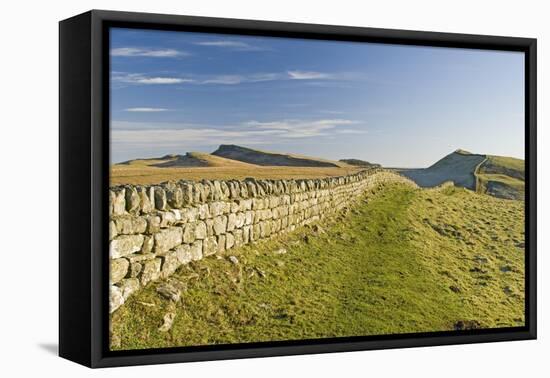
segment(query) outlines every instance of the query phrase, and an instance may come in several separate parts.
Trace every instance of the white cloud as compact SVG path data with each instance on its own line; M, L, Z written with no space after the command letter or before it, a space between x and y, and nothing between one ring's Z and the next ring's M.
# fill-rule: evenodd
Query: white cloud
M268 49L262 47L249 44L245 42L240 41L228 40L212 40L210 41L203 41L193 43L196 45L202 46L217 47L234 50L239 51L263 51Z
M132 108L129 108L125 109L125 111L130 112L161 112L168 111L168 109L164 108L144 107L136 107Z
M207 84L216 84L233 85L242 83L246 78L242 76L238 75L218 75L220 76L215 76L210 79L206 79L200 83Z
M143 57L166 58L171 58L178 57L187 56L190 54L181 50L171 49L150 49L146 48L126 47L122 47L110 49L111 56L128 57Z
M130 74L126 73L114 72L111 78L113 82L129 84L155 85L160 84L160 85L190 83L195 80L190 79L175 77L147 76L140 74Z
M151 153L157 151L167 153L181 153L222 144L257 145L266 145L292 143L297 140L308 140L314 138L331 137L338 134L367 133L363 130L350 129L346 126L358 124L358 122L344 119L334 119L296 120L283 120L267 122L251 121L230 125L219 125L176 123L111 121L111 142L117 152L133 156L144 157L144 151Z
M297 70L293 71L287 71L287 73L290 79L295 80L311 80L328 79L332 78L332 75L325 73L310 71L302 71Z

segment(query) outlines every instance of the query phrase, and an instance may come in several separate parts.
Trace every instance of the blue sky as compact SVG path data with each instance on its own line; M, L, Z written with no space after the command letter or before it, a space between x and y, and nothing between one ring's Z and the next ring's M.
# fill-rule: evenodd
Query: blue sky
M332 159L357 158L389 166L410 167L426 167L459 147L474 152L519 157L524 157L524 58L523 53L276 38L126 29L111 29L111 161L116 162L137 158L192 151L212 152L221 144L237 144L265 150L296 153Z

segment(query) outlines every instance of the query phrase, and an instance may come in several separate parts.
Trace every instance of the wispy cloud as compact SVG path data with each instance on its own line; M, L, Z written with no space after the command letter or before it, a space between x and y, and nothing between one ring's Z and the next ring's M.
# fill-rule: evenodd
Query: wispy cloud
M250 44L242 41L226 40L212 40L208 41L204 41L196 42L193 44L200 46L217 47L222 48L239 51L264 51L269 49L264 47Z
M127 112L164 112L169 110L165 108L147 107L132 107L134 108L129 108L123 109Z
M325 73L310 71L301 71L295 70L297 71L287 71L287 73L290 79L295 80L309 80L330 79L332 75Z
M141 143L145 145L168 144L180 144L191 147L195 144L243 143L256 144L272 143L276 140L282 141L290 139L316 137L329 135L336 132L355 132L348 128L340 129L339 128L358 124L357 121L342 119L325 119L309 120L292 119L288 120L282 120L263 122L253 120L231 125L190 124L186 123L164 123L158 122L154 123L119 121L112 121L112 143Z
M170 58L181 57L190 55L189 53L184 51L173 49L152 49L148 48L126 47L122 47L118 48L113 48L110 52L111 56L124 57L141 57L164 58Z
M335 81L338 80L346 81L352 78L351 74L347 73L325 73L309 71L288 71L286 72L271 72L240 74L223 74L201 75L190 75L186 77L180 77L154 76L137 73L113 72L111 77L113 82L127 84L136 84L140 85L155 84L183 84L206 85L235 85L247 83L254 83L278 81L292 81L296 80L314 83L331 80Z
M190 83L195 80L184 78L175 77L157 76L149 76L141 74L135 73L126 73L114 72L111 77L112 81L118 83L130 84L149 85L162 85L175 84Z

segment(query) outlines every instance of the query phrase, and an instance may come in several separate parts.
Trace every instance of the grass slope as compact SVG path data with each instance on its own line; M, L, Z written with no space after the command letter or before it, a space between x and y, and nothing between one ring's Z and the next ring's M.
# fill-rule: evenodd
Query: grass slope
M226 252L239 258L239 264L233 264L225 257L211 257L180 269L172 278L188 287L178 305L159 298L154 283L132 298L112 315L112 348L127 349L350 336L450 330L463 328L520 326L524 324L523 211L521 202L502 200L453 187L422 190L394 184L361 199L357 205L322 225L326 228L305 227L277 238ZM158 330L167 311L176 311L176 317L172 329L165 333ZM280 248L286 248L286 254L273 253Z
M458 150L441 159L428 168L420 169L404 169L399 172L415 181L419 186L426 187L433 187L441 184L447 181L453 181L457 186L461 186L475 191L476 182L474 173L478 165L485 160L485 155L472 154L466 151Z
M525 164L524 160L509 157L495 156L489 155L484 163L482 163L476 173L478 180L478 186L477 190L482 193L486 193L492 195L502 198L515 199L523 199L525 194Z
M325 159L289 153L278 153L260 150L234 145L220 145L218 149L211 154L221 156L226 158L263 166L282 166L305 167L348 167L348 163Z

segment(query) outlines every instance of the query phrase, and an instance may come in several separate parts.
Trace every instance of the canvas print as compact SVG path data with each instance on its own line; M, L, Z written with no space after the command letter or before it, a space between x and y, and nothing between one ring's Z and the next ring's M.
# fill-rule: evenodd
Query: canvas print
M456 333L525 326L525 179L524 54L519 52L154 30L110 28L110 173L109 196L109 284L110 350L126 350L452 332Z

